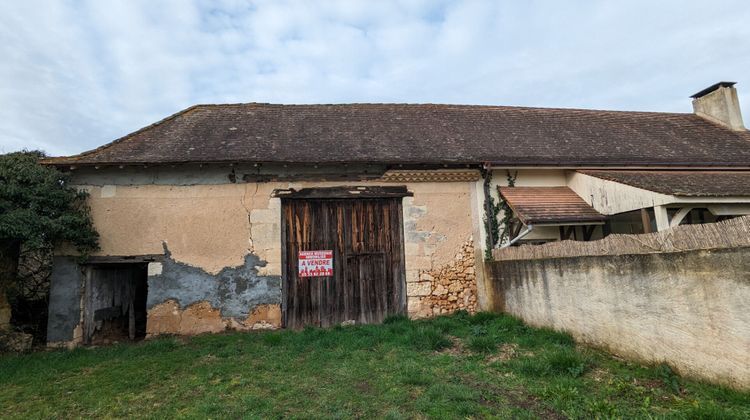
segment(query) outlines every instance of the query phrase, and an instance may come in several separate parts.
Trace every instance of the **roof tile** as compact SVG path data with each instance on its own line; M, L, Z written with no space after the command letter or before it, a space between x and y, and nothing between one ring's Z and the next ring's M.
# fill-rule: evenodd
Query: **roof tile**
M692 114L658 113L463 105L359 104L337 105L280 105L251 103L228 105L200 105L192 107L104 146L75 156L49 159L47 163L88 165L207 162L235 162L457 164L490 162L501 165L602 165L733 166L750 167L750 133L731 131Z

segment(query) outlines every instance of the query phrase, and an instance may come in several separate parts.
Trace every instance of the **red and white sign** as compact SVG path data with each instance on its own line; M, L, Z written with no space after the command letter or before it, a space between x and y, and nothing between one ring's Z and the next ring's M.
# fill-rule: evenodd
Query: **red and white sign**
M299 251L298 266L298 277L333 276L333 250L316 250L314 251Z

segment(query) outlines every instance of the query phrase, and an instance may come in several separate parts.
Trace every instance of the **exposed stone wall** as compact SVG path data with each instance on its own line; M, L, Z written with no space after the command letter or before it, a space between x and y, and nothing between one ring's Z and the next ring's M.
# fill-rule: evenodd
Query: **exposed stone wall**
M750 388L750 270L750 248L723 249L629 255L585 256L574 257L497 261L492 263L495 308L519 317L531 325L548 327L569 332L578 340L605 348L622 356L653 363L667 362L680 373L739 388Z
M466 310L472 313L477 312L477 289L475 259L473 241L469 240L462 246L461 251L457 253L452 261L435 269L421 271L419 276L420 282L413 283L412 290L429 292L422 296L418 295L419 315L429 316L450 313L460 310Z
M221 311L212 307L208 301L200 301L183 308L172 298L151 308L148 313L147 337L163 334L194 335L204 333L214 333L226 330L237 330L241 331L279 328L281 324L281 310L279 304L269 305L265 304L256 306L246 318L222 317Z

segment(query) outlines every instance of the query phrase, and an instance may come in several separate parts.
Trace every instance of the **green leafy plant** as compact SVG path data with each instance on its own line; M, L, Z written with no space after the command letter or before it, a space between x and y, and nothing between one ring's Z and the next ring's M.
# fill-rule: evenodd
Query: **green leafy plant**
M678 394L680 393L680 386L679 377L667 363L663 363L656 367L656 371L657 375L664 385L668 387L673 393Z
M508 238L512 216L512 211L506 201L499 197L498 202L491 195L487 195L487 213L485 216L485 225L488 229L488 233L486 241L485 260L492 260L492 250L496 245L504 243ZM517 176L517 172L512 174L508 171L506 177L506 182L509 187L514 187ZM485 189L489 191L492 178L490 172L484 177ZM501 212L503 215L501 220L497 219Z
M69 177L50 166L46 166L39 163L45 156L41 151L24 151L0 155L0 279L6 280L6 284L0 284L0 299L5 299L8 289L16 288L18 263L21 249L49 249L66 241L76 247L81 254L85 254L98 248L98 235L93 226L86 201L87 193L69 185ZM9 285L7 279L11 280Z
M492 196L487 197L488 203L487 205L489 214L488 218L485 218L485 222L488 228L490 233L487 237L487 243L485 256L488 261L492 258L492 250L499 241L501 234L498 222L498 216L502 207L497 204Z
M504 243L509 239L509 235L513 213L507 202L501 198L501 200L498 204L498 212L502 211L503 216L499 224L502 228L502 231L499 236L498 243ZM506 175L507 187L514 187L517 178L518 172L511 174L511 172L507 170Z
M415 348L421 350L425 350L438 351L452 346L452 343L441 331L434 327L430 326L420 326L412 331L409 337L409 339Z
M496 340L492 336L484 335L477 335L469 338L467 345L468 348L474 352L481 353L490 353L494 351L497 347Z

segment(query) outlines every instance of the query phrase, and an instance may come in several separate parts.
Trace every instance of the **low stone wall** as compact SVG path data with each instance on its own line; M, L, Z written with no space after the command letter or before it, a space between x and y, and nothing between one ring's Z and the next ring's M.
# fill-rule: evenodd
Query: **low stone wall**
M666 362L682 374L738 388L750 388L750 247L656 253L503 260L491 263L494 309L515 315L531 325L548 327L569 332L579 341L608 349L617 355L652 363Z

